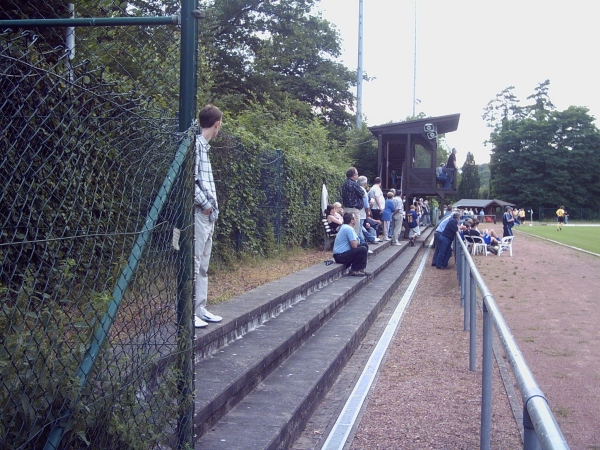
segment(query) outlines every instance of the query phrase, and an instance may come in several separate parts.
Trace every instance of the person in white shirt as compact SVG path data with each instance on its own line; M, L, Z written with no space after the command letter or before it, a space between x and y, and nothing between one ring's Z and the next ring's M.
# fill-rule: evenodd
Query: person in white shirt
M373 199L373 203L371 206L371 211L372 215L375 220L381 220L381 215L383 210L385 206L385 199L381 187L381 177L376 177L373 182L373 185L369 191L369 200Z

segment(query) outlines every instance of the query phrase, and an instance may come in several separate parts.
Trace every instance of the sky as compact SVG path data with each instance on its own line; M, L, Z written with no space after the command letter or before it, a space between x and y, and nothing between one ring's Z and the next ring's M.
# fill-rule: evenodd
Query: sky
M595 50L600 40L600 27L597 22L600 15L600 3L584 0L572 0L568 2L551 2L547 0L363 0L363 71L373 81L363 82L363 99L362 112L368 126L403 121L413 113L413 85L418 101L414 112L434 116L461 113L458 130L446 135L446 141L450 148L457 147L457 163L462 167L468 151L473 153L477 164L488 163L491 146L483 144L489 137L490 130L482 118L484 107L504 89L512 85L521 105L529 104L528 98L540 83L549 80L549 98L559 111L572 105L589 107L591 116L600 117L600 64L596 60ZM358 20L359 0L321 0L319 7L324 18L334 24L342 39L341 63L355 71L358 64ZM416 53L416 84L413 80ZM415 47L415 4L416 8L416 52Z

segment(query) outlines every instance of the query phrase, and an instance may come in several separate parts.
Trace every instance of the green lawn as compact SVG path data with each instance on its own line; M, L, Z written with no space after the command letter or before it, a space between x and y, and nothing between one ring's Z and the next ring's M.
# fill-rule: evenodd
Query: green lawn
M563 225L562 230L557 232L556 223L545 225L534 224L533 226L524 225L513 228L514 231L523 232L560 242L567 245L579 248L600 254L600 226L583 226Z

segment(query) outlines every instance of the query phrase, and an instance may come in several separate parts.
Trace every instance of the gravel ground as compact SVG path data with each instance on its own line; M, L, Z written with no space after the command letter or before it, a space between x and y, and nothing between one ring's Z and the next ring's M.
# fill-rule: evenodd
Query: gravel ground
M600 258L519 233L513 246L513 256L477 255L475 260L541 389L545 394L567 441L572 449L600 449L600 313L598 297L600 290ZM351 449L479 449L479 425L481 385L481 344L479 340L477 372L468 371L468 333L462 330L462 318L455 270L442 271L428 265L408 309L373 390L351 445ZM492 449L522 449L519 432L498 367L495 360L493 391ZM520 394L512 401L519 416ZM513 381L508 378L509 392Z
M439 270L428 263L411 302L406 311L396 338L390 348L376 385L369 397L367 406L351 446L352 449L479 449L480 439L481 385L481 359L479 355L477 372L469 371L469 333L463 330L463 315L455 270ZM498 370L494 370L493 393L492 449L516 449L522 447L519 432ZM479 342L478 355L482 349Z

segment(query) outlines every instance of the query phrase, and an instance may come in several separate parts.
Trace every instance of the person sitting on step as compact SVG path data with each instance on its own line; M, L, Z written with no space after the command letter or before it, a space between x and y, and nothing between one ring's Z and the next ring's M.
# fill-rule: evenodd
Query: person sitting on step
M343 224L340 228L334 242L333 251L333 257L336 263L343 264L350 267L349 276L359 276L363 277L369 275L365 271L368 255L368 243L359 244L358 236L354 230L354 224L355 218L352 213L345 213L343 217Z

